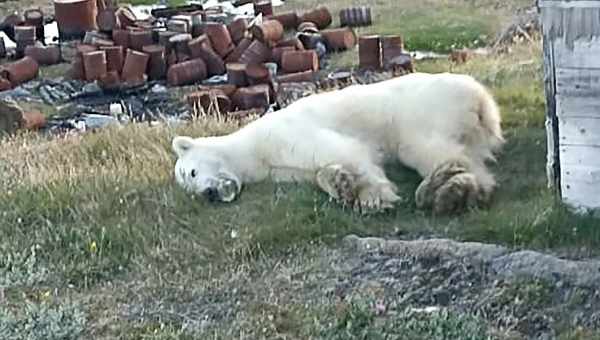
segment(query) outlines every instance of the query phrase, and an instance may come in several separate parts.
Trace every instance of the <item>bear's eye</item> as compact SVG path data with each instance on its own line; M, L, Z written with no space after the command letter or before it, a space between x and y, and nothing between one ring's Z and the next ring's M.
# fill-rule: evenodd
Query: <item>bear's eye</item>
M196 171L197 170L193 169L191 171L191 177L195 177L196 175Z

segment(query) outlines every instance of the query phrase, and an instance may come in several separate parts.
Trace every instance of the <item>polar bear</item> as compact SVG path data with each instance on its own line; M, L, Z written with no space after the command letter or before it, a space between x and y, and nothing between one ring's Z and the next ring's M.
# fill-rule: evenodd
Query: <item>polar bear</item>
M369 85L352 85L343 89L311 95L298 100L284 109L265 115L228 135L197 138L177 135L172 141L172 147L177 156L175 175L176 182L188 191L205 196L210 201L230 202L239 195L244 184L266 180L312 182L334 199L363 211L377 211L393 207L400 199L396 185L387 178L383 168L384 161L395 160L416 171L424 179L414 194L418 209L430 209L439 214L446 214L481 205L487 202L496 185L495 179L486 166L486 161L495 161L495 154L504 143L498 106L486 88L470 76L450 73L413 73Z

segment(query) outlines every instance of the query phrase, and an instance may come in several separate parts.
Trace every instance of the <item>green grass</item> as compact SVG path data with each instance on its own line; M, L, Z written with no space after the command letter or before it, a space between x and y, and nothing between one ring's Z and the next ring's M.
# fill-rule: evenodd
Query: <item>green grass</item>
M179 305L189 296L228 301L229 279L214 279L233 275L243 287L253 280L239 278L232 264L251 267L262 257L276 257L298 247L324 243L335 247L340 238L348 234L411 238L436 235L461 240L497 243L517 248L551 249L585 249L596 255L600 240L596 219L570 214L546 188L544 110L540 44L516 46L513 54L476 57L462 66L444 60L417 62L418 71L435 72L451 71L471 74L488 86L500 102L508 142L493 170L501 184L490 207L453 217L437 217L415 210L413 194L421 179L414 172L393 163L386 168L406 200L392 211L374 216L363 217L330 202L324 194L308 185L262 183L248 186L239 200L231 204L211 204L186 194L174 184L172 172L175 159L170 149L171 138L179 133L194 136L228 133L237 126L201 121L178 127L134 125L54 140L26 133L0 142L0 268L0 283L8 303L0 312L11 320L29 320L23 308L31 302L35 313L47 313L52 323L57 310L41 304L39 297L49 292L58 303L66 297L85 302L81 308L87 312L87 332L105 336L117 334L125 339L184 339L189 337L181 322L150 318L142 323L124 319L110 327L106 325L120 304L144 294L160 300L172 295ZM512 6L491 9L489 0L470 3L458 1L427 2L380 0L375 7L376 25L359 29L359 33L404 34L408 48L441 51L488 42L507 19ZM385 327L409 327L402 317L383 326L359 305L327 326L313 320L315 310L305 307L302 301L272 302L265 298L264 304L246 306L240 320L247 316L255 322L245 328L271 326L265 334L290 333L302 338L323 333L329 338L365 338L366 330L380 334ZM431 321L414 319L418 335L430 339L437 329L460 323L477 328L477 319L449 314ZM333 56L334 67L356 63L356 50ZM284 9L311 8L317 1L290 0ZM350 2L337 0L327 3L333 13ZM270 268L261 268L251 275L268 275ZM584 329L564 339L577 339ZM80 327L81 319L78 315L74 327ZM217 334L227 334L226 329L216 329ZM332 311L323 306L322 316ZM317 334L312 327L319 323Z

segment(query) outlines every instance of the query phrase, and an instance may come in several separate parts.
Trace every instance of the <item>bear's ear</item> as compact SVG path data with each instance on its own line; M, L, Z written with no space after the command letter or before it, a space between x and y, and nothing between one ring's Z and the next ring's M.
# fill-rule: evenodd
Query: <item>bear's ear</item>
M185 136L177 136L173 139L172 143L172 147L175 153L180 157L181 157L194 146L194 141L192 138Z

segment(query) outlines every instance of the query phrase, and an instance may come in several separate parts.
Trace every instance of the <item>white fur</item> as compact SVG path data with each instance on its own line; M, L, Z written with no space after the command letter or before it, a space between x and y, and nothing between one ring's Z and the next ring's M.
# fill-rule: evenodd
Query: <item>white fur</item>
M339 164L364 177L366 182L388 181L380 166L385 158L396 159L425 177L441 164L450 160L460 158L469 162L482 187L491 190L495 184L493 177L486 168L485 161L493 158L493 154L503 143L499 112L496 104L487 90L470 76L445 73L436 74L415 73L369 85L354 85L340 90L322 93L302 98L284 109L267 115L226 136L191 139L177 136L172 143L179 157L176 166L177 182L184 186L201 192L206 186L206 182L219 171L226 171L242 183L250 183L271 179L277 181L301 180L315 182L315 174L324 167ZM184 175L195 169L203 174L192 179Z

